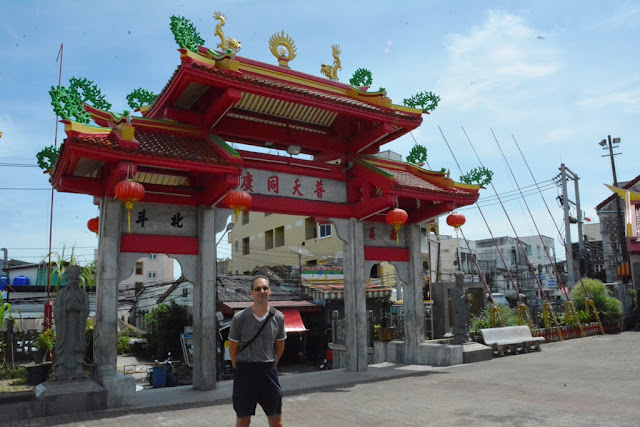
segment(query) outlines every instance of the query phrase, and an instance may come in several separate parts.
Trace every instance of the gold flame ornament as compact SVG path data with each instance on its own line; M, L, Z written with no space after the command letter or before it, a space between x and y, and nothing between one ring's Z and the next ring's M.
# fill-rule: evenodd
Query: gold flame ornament
M282 30L281 33L274 33L269 40L269 45L270 51L278 60L279 67L290 68L288 64L297 56L296 47L293 39Z

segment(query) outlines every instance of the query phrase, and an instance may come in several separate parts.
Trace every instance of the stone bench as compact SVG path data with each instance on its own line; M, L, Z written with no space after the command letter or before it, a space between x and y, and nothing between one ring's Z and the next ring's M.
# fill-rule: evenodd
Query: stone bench
M502 357L505 353L505 349L510 354L517 354L520 352L528 352L532 350L540 351L539 343L545 340L543 337L533 337L528 326L511 326L486 329L481 329L483 339L486 345L490 347Z

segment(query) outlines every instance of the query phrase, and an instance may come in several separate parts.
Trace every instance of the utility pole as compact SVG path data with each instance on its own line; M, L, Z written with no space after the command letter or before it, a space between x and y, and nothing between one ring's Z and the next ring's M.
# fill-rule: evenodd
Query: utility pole
M625 230L623 214L621 208L620 197L615 196L618 225L619 238L622 260L624 262L628 262L629 260L627 249L625 234ZM618 147L620 143L620 138L612 138L609 134L607 139L604 139L598 144L610 153L600 156L603 157L610 157L613 179L613 186L618 187L614 156L622 153L614 153L613 149Z
M571 287L578 279L575 273L574 263L572 251L572 246L570 226L573 222L578 224L578 257L584 253L584 238L582 226L583 221L580 204L579 187L579 177L562 163L560 169L561 182L562 188L562 202L564 214L565 232L565 247L566 257L567 279L567 286ZM574 193L575 201L571 200L568 193L568 180L574 181ZM570 216L570 205L574 205L577 212L576 218Z

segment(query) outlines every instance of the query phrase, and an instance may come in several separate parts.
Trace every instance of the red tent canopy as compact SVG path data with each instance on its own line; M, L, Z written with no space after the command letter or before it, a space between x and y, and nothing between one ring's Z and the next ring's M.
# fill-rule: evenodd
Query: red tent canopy
M301 318L298 310L283 310L282 312L285 318L285 329L287 333L292 332L305 332L308 330L305 326Z

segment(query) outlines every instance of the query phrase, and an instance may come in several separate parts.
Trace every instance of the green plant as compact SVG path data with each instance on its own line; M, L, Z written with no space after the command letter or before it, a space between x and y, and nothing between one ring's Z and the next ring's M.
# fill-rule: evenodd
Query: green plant
M424 112L433 111L437 106L440 101L440 97L431 92L422 91L411 97L403 100L404 105L410 107L415 108L419 106Z
M473 184L483 186L490 184L492 180L493 172L483 166L471 169L468 173L460 177L460 181L467 184Z
M478 316L474 316L471 320L471 324L470 331L480 334L480 329L485 329L493 327L500 327L500 324L491 325L491 321L490 306L486 306L480 313ZM515 326L519 325L519 319L517 310L509 307L508 305L502 304L498 304L497 307L499 308L506 326ZM496 322L500 322L497 319L496 317Z
M582 281L588 292L589 296L594 302L601 319L606 321L618 319L622 313L622 305L620 301L610 295L608 290L604 284L599 280L585 277ZM583 286L578 282L573 287L570 294L571 299L576 307L585 307L585 292Z
M195 26L186 18L179 16L171 16L170 21L170 28L174 36L176 42L180 48L187 49L193 52L197 52L199 46L204 45L205 41L201 37Z
M44 170L48 170L52 168L55 164L60 150L52 145L46 147L40 151L36 155L37 163L40 168Z
M149 105L156 99L157 95L145 89L141 88L137 88L126 96L127 102L130 108L134 109L139 108L145 105Z
M62 284L66 271L69 266L78 265L78 260L75 254L75 246L72 246L69 254L67 257L67 249L65 244L63 244L61 252L52 252L51 254L54 259L50 262L49 284L57 291ZM94 261L85 266L81 267L80 278L80 287L87 289L95 287L96 273L96 263ZM50 257L48 254L44 261Z
M149 313L145 315L145 329L148 333L147 338L148 347L153 356L157 358L164 358L170 352L175 355L182 354L182 349L179 336L184 330L184 326L189 326L191 322L186 310L183 306L176 304L173 299L167 304L160 304Z
M424 163L427 158L427 148L421 145L417 144L412 147L407 157L407 161L416 164Z
M40 351L45 353L53 350L55 346L56 335L51 329L47 329L40 334L33 343L34 347Z
M369 70L362 68L358 68L354 73L352 77L349 81L352 86L370 86L372 83L372 74Z
M117 345L117 354L122 355L120 354L129 353L130 349L129 341L129 337L125 335L123 335L118 338Z

